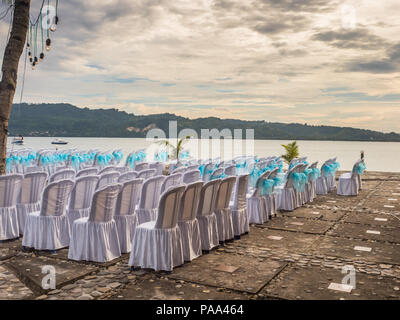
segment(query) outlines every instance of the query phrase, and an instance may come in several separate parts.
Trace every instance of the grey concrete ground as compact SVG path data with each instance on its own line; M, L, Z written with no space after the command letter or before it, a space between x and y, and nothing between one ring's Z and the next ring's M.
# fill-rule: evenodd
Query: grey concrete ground
M400 299L400 174L368 172L364 176L364 188L357 197L339 197L333 193L326 196L319 196L314 202L292 212L282 212L262 226L251 226L249 234L176 269L171 274L146 270L130 271L127 263L128 255L106 264L72 262L67 259L67 248L54 253L46 252L21 252L21 240L8 241L0 244L0 299L157 299L231 299ZM56 289L42 289L43 266L54 266L56 273ZM346 265L354 268L355 287L350 292L340 291L349 287L330 288L332 283L341 284L349 269L343 269Z

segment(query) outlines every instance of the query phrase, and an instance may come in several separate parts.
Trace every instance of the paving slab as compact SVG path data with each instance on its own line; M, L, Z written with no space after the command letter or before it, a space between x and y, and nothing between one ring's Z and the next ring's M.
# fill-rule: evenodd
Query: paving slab
M169 278L174 279L183 280L195 283L245 292L252 293L256 293L272 279L277 274L286 266L286 262L280 262L272 260L268 260L260 261L256 258L248 256L244 260L243 256L231 254L218 255L214 252L208 255L204 255L189 263L181 267L174 269ZM239 268L234 273L214 270L221 265L225 265Z
M3 299L11 300L28 299L33 297L33 292L27 287L9 270L4 267L5 266L0 265L0 300L5 300Z
M280 230L293 231L306 233L317 234L325 234L334 224L333 222L325 221L313 220L301 218L289 217L277 217L272 220L270 220L264 224L258 227L263 227L271 229L276 229Z
M42 273L42 268L45 266L51 266L55 268L56 276L56 288L59 288L65 285L73 282L99 269L95 267L87 265L81 265L60 260L52 259L50 258L24 254L16 256L4 263L7 268L11 270L36 293L42 293L49 290L42 289L42 280L48 273Z
M388 200L390 196L386 197L379 196L375 197L372 197L366 200L366 202L362 205L365 207L376 210L387 212L396 213L400 213L400 196L396 196L398 200L396 201L392 201Z
M17 254L18 251L20 251L22 242L19 238L14 240L7 240L0 242L0 261L5 260Z
M325 236L321 241L314 251L316 254L323 255L332 256L349 259L355 261L359 261L359 260L379 263L400 264L400 246L395 244L390 244L372 241L359 240L355 239L353 240L336 237ZM368 247L370 251L355 250L355 248L367 250Z
M389 228L400 228L400 218L390 214L376 214L370 213L350 212L343 221L349 223L368 225L384 227Z
M245 247L256 246L267 252L273 252L279 249L283 249L289 252L298 253L300 252L305 253L310 251L311 247L317 244L320 240L321 236L312 234L300 233L269 229L265 228L252 228L248 237L244 237L238 242L233 242L231 247L238 246L240 249Z
M343 237L358 239L370 240L381 241L386 241L400 244L400 234L398 229L394 228L384 228L380 226L371 226L359 224L345 223L340 223L334 227L334 229L329 232L329 235L333 235Z
M114 265L119 262L124 260L128 260L129 258L129 254L122 254L121 257L115 259L107 262L97 263L99 262L83 261L77 261L68 259L68 248L64 248L64 249L57 250L57 251L53 253L49 251L35 251L36 254L40 256L44 256L49 258L58 259L64 260L87 265L91 265L104 267L108 267Z
M347 275L342 273L340 269L323 268L315 267L306 268L288 267L281 276L280 281L274 281L269 284L262 290L268 295L285 299L320 300L340 300L338 299L352 300L369 299L367 300L381 299L379 300L388 299L396 300L400 299L400 293L398 289L400 280L392 277L381 277L378 279L374 276L358 272L355 275L355 288L352 288L350 292L345 292L338 290L334 290L327 288L333 283L342 284L342 278Z
M301 207L291 212L281 212L281 215L285 217L293 217L302 218L313 219L317 219L321 218L323 214L321 210L314 208L309 208Z
M249 296L245 293L238 292L222 288L218 288L191 283L180 280L164 279L166 278L160 279L153 275L149 275L133 284L130 284L111 298L113 300L210 300L232 300L245 299Z

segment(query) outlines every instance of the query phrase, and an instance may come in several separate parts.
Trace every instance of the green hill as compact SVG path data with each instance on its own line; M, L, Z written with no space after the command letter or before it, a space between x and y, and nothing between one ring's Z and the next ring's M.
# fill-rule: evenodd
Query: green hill
M168 132L168 120L178 120L178 131L184 128L195 129L200 137L200 129L254 129L256 139L312 140L374 141L400 141L400 134L394 133L383 133L375 131L345 127L321 126L315 126L295 123L287 124L262 121L246 121L230 119L221 119L213 117L193 119L184 118L173 114L141 115L130 114L116 109L95 109L81 108L68 104L14 104L9 124L9 135L14 136L20 134L27 136L50 136L73 137L144 137L149 129L156 127Z

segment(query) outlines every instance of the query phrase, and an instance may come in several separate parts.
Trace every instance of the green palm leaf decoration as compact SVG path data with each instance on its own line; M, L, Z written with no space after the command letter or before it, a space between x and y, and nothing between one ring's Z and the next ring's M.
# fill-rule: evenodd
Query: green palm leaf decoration
M287 153L281 156L287 163L290 163L291 160L298 157L299 155L299 148L297 144L297 141L295 141L284 146L282 143L282 147L284 147Z

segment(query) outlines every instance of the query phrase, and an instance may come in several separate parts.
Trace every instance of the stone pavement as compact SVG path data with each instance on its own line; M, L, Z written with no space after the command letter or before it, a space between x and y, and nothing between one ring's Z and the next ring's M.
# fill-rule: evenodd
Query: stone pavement
M21 252L21 240L7 241L0 244L0 299L79 299L83 300L102 299L158 299L162 300L209 299L400 299L400 174L369 172L364 175L364 186L358 197L341 197L333 193L326 196L319 196L314 202L292 212L282 212L263 225L251 226L249 234L177 268L171 273L142 270L131 271L127 263L128 255L106 264L68 261L66 248L53 254L48 252ZM42 282L47 273L42 273L43 266L53 266L56 272L56 289L43 289ZM355 288L340 286L343 278L351 272L350 268L354 268Z

